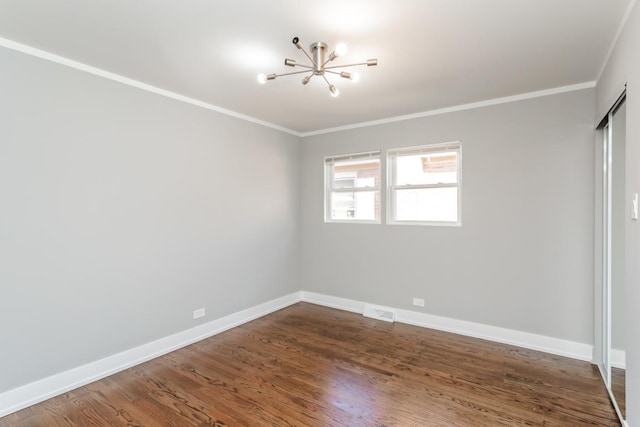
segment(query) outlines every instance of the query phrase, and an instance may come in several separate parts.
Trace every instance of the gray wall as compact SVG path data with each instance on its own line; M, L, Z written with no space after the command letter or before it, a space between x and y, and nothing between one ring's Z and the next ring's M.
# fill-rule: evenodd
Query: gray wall
M305 138L302 155L302 282L305 290L508 328L589 344L593 344L593 145L594 89L579 91L512 103ZM452 141L462 141L462 227L444 227L348 224L324 224L323 219L323 157L328 155ZM412 297L425 298L425 309L411 306Z
M609 109L623 84L627 82L626 166L626 197L627 215L625 263L626 307L627 324L626 335L626 404L628 425L632 427L640 427L640 328L636 326L640 324L640 261L640 222L630 220L631 193L640 193L640 103L640 50L637 45L640 38L640 7L636 4L633 9L601 77L597 85L597 110L601 115Z
M5 49L0 49L0 326L0 392L60 372L280 296L299 290L298 246L299 190L298 186L300 145L297 137L162 97L114 82ZM192 317L193 310L205 306L208 315L196 321Z

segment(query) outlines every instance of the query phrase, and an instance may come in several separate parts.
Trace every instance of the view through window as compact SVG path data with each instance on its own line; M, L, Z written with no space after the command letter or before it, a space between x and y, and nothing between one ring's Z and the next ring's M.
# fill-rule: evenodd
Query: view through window
M460 182L461 146L459 142L392 149L387 152L387 192L386 203L387 223L392 224L460 225ZM341 155L325 158L325 222L358 222L381 223L381 151L372 152Z
M459 223L459 187L460 143L450 143L436 145L389 150L388 157L390 174L389 179L389 219L391 223Z
M374 152L327 158L325 162L327 183L325 200L326 206L326 221L375 222L380 222L380 152Z

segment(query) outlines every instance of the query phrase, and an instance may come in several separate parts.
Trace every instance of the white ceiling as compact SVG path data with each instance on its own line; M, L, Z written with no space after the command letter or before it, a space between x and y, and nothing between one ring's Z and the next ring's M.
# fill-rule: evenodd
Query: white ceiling
M319 0L315 2L298 0L88 0L0 0L0 37L40 49L299 132L306 132L486 100L596 80L630 0ZM299 36L306 46L316 41L328 42L330 49L340 41L348 43L349 54L336 60L334 65L378 58L378 67L362 67L360 83L334 78L342 94L337 98L330 97L325 83L317 77L304 87L299 76L283 77L259 86L256 74L293 71L282 64L285 56L304 63L305 56L290 43L293 36Z

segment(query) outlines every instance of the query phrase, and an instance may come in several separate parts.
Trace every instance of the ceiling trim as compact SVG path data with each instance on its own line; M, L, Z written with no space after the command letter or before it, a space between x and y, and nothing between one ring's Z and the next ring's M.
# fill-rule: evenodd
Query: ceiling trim
M301 137L306 137L342 131L396 122L415 119L430 116L484 107L552 95L592 88L596 87L596 81L590 81L581 83L521 94L476 102L438 109L387 118L378 120L363 122L337 127L301 133Z
M287 133L299 137L303 136L300 132L268 122L193 98L164 89L83 63L36 48L4 38L0 37L0 46L52 62L82 71L120 83L186 103L220 113L229 116Z
M603 74L613 52L621 35L623 30L637 0L631 0L625 12L616 32L608 51L602 64L599 72L596 79L596 82L599 82Z
M387 118L306 132L300 132L221 107L216 105L183 95L86 64L5 38L0 37L0 46L29 55L88 73L162 96L203 108L246 121L293 135L301 138L395 122L448 113L484 107L585 89L596 87L596 81L591 81L565 86L482 101Z

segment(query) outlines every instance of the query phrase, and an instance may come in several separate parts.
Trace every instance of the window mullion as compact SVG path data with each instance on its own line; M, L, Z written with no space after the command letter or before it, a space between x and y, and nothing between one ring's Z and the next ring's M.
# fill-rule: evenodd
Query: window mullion
M353 188L335 188L331 189L332 192L343 193L359 192L376 191L380 191L380 187L355 187Z
M458 187L457 183L440 183L436 184L421 184L415 185L411 184L401 185L397 185L393 186L393 190L410 189L428 189L443 188L447 188Z

